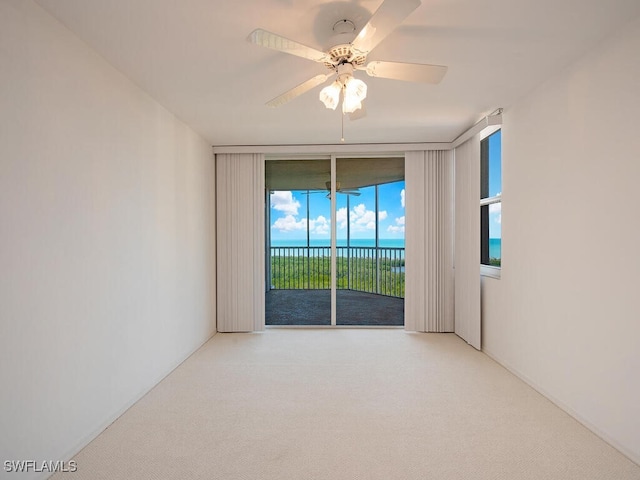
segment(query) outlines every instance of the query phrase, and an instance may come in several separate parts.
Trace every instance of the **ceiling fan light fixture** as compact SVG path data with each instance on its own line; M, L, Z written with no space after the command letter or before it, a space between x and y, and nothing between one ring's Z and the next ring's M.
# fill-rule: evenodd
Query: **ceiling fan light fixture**
M352 113L361 108L362 108L362 103L358 100L352 97L344 97L342 107L343 113Z
M356 99L360 102L366 98L367 92L367 85L361 80L352 77L346 82L345 89L345 98L351 98Z
M342 107L343 113L352 113L361 108L362 108L362 100L366 99L367 87L363 81L350 76L345 82Z
M339 102L340 97L340 93L342 89L340 84L337 80L330 85L322 89L319 96L320 101L322 101L326 108L330 109L335 110Z

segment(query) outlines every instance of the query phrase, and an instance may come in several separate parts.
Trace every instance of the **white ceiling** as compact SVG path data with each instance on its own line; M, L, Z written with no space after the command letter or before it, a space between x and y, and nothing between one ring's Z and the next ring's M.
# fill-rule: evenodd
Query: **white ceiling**
M340 112L328 110L318 100L319 87L277 109L266 107L265 102L327 69L323 65L253 45L246 40L251 31L260 27L321 50L331 46L332 25L339 19L350 18L360 30L382 0L327 1L314 0L37 0L39 4L165 107L216 146L235 145L334 144L340 142ZM369 55L367 59L448 65L449 70L441 84L437 86L371 78L360 74L369 86L366 118L345 122L346 143L448 142L496 107L506 107L559 71L629 20L640 15L640 0L422 0L422 5Z

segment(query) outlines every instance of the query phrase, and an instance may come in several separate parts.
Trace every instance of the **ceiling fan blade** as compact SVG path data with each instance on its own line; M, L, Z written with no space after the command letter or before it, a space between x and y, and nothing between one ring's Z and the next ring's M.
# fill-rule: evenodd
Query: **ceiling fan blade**
M332 75L324 74L320 74L304 82L290 90L266 103L267 106L273 107L277 107L288 102L293 99L305 93L315 87L325 82Z
M327 190L309 189L305 192L306 191L301 192L302 195L309 195L314 194L325 193L326 191Z
M407 81L418 82L433 84L439 84L447 71L448 67L436 65L420 64L380 61L369 62L365 70L369 76Z
M353 190L345 189L347 190L342 190L337 193L339 193L348 195L359 196L361 195L361 192L358 190Z
M397 27L403 22L405 18L417 8L421 4L421 0L385 0L380 6L352 43L352 50L364 55L368 54L373 49Z
M252 43L265 47L318 62L330 61L329 55L325 53L281 36L262 29L256 29L249 35L248 40Z

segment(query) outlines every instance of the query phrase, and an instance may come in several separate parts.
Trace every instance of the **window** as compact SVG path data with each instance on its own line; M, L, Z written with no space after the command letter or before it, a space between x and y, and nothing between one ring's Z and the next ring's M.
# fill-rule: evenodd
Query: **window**
M502 191L501 130L497 130L481 140L481 196L480 200L481 238L481 272L486 275L499 277L501 262L501 195Z

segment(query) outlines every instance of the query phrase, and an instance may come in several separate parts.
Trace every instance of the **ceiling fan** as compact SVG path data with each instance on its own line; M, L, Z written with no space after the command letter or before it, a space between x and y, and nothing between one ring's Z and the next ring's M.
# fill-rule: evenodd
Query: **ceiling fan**
M336 192L339 193L349 195L358 196L362 195L358 188L341 188L341 184L338 180L336 183ZM325 183L327 191L330 192L325 196L330 199L331 191L331 182L329 181Z
M359 196L362 194L358 188L341 188L341 184L338 180L336 183L336 192L342 194L355 196ZM327 194L326 193L326 198L331 198L331 181L325 182ZM324 190L310 190L307 194L324 193Z
M369 76L383 78L433 84L438 84L447 72L447 66L383 61L372 61L365 65L367 55L396 28L421 4L421 0L385 0L351 43L341 44L331 47L326 53L262 29L256 29L249 36L248 40L255 44L324 64L330 72L317 75L268 102L268 106L277 107L303 94L333 77L337 77L335 81L320 92L320 99L326 107L335 110L342 94L342 113L352 113L361 108L367 93L367 86L363 81L354 77L355 71L365 71ZM355 24L346 18L334 24L334 32L347 33L350 27L355 32Z

